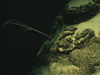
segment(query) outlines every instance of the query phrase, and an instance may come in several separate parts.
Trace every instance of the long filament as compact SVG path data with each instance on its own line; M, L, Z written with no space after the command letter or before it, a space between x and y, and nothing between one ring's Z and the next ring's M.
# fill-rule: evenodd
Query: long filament
M43 35L49 37L47 38L55 39L50 36L42 32L31 27L25 24L23 24L14 20L9 20L3 24L4 29L5 28L5 24L9 24L7 23L12 24L14 24L19 26L24 27L23 30L25 27L26 30L24 32L28 30L32 30L37 32ZM11 22L12 21L14 22Z

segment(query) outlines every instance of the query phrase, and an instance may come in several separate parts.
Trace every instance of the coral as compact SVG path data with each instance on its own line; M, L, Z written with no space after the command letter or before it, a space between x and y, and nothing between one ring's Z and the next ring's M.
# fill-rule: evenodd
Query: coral
M42 32L31 27L25 24L19 22L11 19L12 20L9 20L3 24L4 29L5 27L5 25L8 24L12 24L17 25L23 27L25 28L23 28L19 31L24 30L23 33L23 35L26 31L31 30L32 30L41 34L51 39L55 40L55 39L48 35Z

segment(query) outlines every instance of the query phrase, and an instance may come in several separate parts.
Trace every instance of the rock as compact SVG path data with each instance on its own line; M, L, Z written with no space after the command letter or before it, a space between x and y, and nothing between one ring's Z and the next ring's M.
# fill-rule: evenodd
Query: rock
M86 29L81 32L82 33L76 33L78 34L74 35L76 29L77 31L77 28L76 28L73 26L74 27L70 26L68 27L67 27L60 33L58 38L57 41L56 41L51 49L51 51L56 51L56 50L67 53L68 52L74 50L76 48L84 48L84 44L87 39L92 39L90 38L94 37L94 35L95 35L93 30L91 29Z

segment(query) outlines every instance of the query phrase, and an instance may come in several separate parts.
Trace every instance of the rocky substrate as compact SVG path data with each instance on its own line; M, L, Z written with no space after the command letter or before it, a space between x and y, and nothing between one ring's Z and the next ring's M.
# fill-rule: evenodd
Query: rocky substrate
M52 47L50 51L53 52L51 51L56 51L65 52L66 53L71 51L75 49L76 48L82 48L86 45L86 41L89 39L93 38L94 36L94 31L91 29L86 29L81 32L82 33L77 33L75 36L74 34L77 28L73 26L68 26L70 27L66 27L59 35L58 39L57 40Z
M90 75L95 72L97 68L100 64L100 54L99 56L100 52L100 44L96 42L91 42L91 38L92 40L95 36L94 32L93 30L88 28L84 30L80 33L76 33L75 35L75 31L78 29L73 25L72 25L68 27L67 27L64 29L63 30L59 35L58 39L57 40L52 47L50 51L50 56L49 54L48 60L50 63L50 70L52 73L52 75Z

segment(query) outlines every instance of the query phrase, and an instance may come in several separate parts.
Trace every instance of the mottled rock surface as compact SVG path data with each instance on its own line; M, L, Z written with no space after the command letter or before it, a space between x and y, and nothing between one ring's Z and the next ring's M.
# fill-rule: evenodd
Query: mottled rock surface
M50 54L48 58L48 61L50 61L50 70L52 73L52 75L90 75L96 71L96 66L97 68L100 64L100 44L93 41L92 43L91 40L91 39L96 36L95 35L93 30L88 28L84 30L80 33L77 33L75 36L75 32L77 29L73 24L73 27L71 26L65 28L59 35L59 36L57 40L52 47L50 51ZM90 41L87 41L88 40Z

